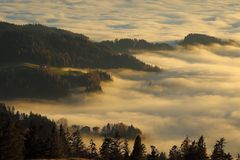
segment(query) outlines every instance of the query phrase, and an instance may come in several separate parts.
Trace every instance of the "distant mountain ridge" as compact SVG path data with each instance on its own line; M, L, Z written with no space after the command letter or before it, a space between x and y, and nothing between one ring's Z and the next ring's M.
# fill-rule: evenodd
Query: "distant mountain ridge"
M192 45L210 45L214 44L225 45L236 43L235 41L231 40L225 40L204 34L192 33L191 33L187 35L183 40L179 42L179 45L187 46Z
M172 45L166 42L159 43L157 42L149 42L143 39L133 39L127 38L111 40L107 40L99 42L99 44L108 48L112 50L113 51L120 53L126 53L130 54L131 53L136 53L132 51L139 51L143 50L152 51L170 51L176 49L176 46L186 46L184 47L198 45L203 45L207 46L215 44L224 45L239 45L236 41L223 39L208 35L204 34L195 33L191 33L186 36L185 36L183 40L177 41Z
M31 63L64 67L62 66L85 68L128 68L136 70L149 71L160 71L159 67L155 67L148 65L132 56L125 54L118 54L114 51L109 49L108 48L93 42L89 40L89 38L81 34L72 33L72 32L64 30L51 27L47 27L39 24L19 25L16 25L4 22L0 22L0 63L14 63L18 62L22 63L29 62Z
M94 68L102 69L123 68L127 68L137 70L158 72L162 70L158 67L149 65L137 59L128 53L133 50L168 50L170 51L175 49L175 47L167 43L152 43L142 39L132 39L126 38L113 41L91 42L87 36L56 28L44 26L39 24L17 25L4 22L0 22L0 63L24 63L28 62L33 64L46 65L60 67ZM231 40L226 40L203 34L191 33L185 37L182 41L178 42L177 45L185 46L196 45L206 45L217 44L224 45L237 43Z
M118 52L127 53L131 50L173 50L174 48L174 47L166 43L152 43L147 41L143 39L132 39L127 38L123 39L117 39L113 41L108 40L104 41L101 41L99 44L103 45L113 50Z

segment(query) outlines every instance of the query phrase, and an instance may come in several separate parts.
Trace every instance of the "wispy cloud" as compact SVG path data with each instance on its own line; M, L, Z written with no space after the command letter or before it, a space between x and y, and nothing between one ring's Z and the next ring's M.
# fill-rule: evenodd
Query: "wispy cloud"
M124 24L122 25L111 25L107 26L111 29L116 30L122 30L131 29L135 29L136 27L134 25L130 24Z

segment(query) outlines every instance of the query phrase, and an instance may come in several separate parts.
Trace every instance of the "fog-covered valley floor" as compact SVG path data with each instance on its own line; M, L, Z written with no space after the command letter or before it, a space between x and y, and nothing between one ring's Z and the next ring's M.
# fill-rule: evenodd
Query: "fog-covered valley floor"
M142 52L136 55L136 57L148 63L160 66L165 70L161 73L151 73L128 70L123 69L119 70L107 70L113 75L113 82L109 82L102 84L103 88L103 93L98 93L82 95L77 95L56 101L41 101L19 100L9 101L6 103L16 106L17 110L24 112L32 111L46 115L50 118L57 119L64 117L68 119L70 124L79 124L92 126L102 126L109 122L112 123L123 122L127 124L132 124L142 130L145 136L145 144L149 148L150 144L155 145L162 151L168 151L173 144L180 144L183 139L187 136L191 138L197 138L201 135L205 136L210 151L216 139L223 137L227 138L227 149L233 153L236 153L240 147L240 123L239 125L240 116L240 48L233 46L222 46L202 47L201 46L186 49L182 48L178 48L174 51L154 52Z

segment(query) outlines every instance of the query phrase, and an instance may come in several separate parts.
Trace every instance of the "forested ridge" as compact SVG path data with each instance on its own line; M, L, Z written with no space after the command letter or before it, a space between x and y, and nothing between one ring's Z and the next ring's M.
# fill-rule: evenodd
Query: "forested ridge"
M105 72L96 70L91 71L84 73L80 71L66 70L66 71L60 68L56 68L52 67L38 65L27 63L22 64L12 64L4 65L0 66L0 88L1 90L0 95L0 99L19 98L31 98L54 99L60 97L67 96L71 93L71 89L82 87L84 92L97 91L102 91L100 83L103 81L111 81L111 76Z
M84 144L82 139L80 130L77 129L71 132L65 128L64 123L60 122L55 122L41 115L32 113L28 114L16 112L14 107L9 107L1 103L0 108L0 160L40 159L45 158L84 158L100 160L232 160L233 156L229 153L225 152L224 148L226 144L224 137L217 140L215 145L209 154L207 153L207 149L204 137L202 136L196 140L190 140L187 136L179 147L175 145L169 150L169 153L163 153L154 146L150 146L152 151L147 152L146 147L143 143L140 135L136 135L132 150L128 147L128 139L120 137L117 131L113 137L105 135L102 144L99 149L97 147L92 138L88 144ZM240 159L238 155L238 160Z
M81 34L72 33L72 32L55 28L45 26L38 24L20 25L16 25L4 22L0 22L0 63L23 63L28 62L41 65L46 65L62 67L67 66L67 67L90 68L128 68L136 70L149 71L153 71L157 72L161 70L158 67L150 66L130 55L124 54L117 54L117 52L110 50L106 47L97 43L90 41L89 38Z
M143 39L132 39L126 38L124 39L116 39L113 41L108 40L104 41L101 41L99 44L103 45L111 49L111 50L123 53L129 53L129 51L134 50L169 50L173 50L174 48L174 47L166 43L152 43L147 41Z
M208 46L216 44L221 45L235 45L239 46L239 43L233 40L228 40L219 38L205 34L193 33L191 33L187 35L181 40L169 43L170 42L161 42L163 43L157 42L149 42L143 39L133 39L127 38L111 40L106 40L99 42L99 44L108 48L112 50L113 51L120 53L126 53L128 54L137 53L141 51L170 51L174 50L179 46L185 47L197 45L203 45Z
M89 68L99 69L106 68L127 68L145 71L153 71L158 72L162 70L156 66L152 66L138 60L128 53L132 50L173 50L174 47L166 43L151 43L141 39L123 39L112 41L93 42L89 40L89 38L83 35L60 29L45 26L38 24L20 25L16 25L4 22L0 22L0 83L0 88L2 92L0 94L0 99L17 98L57 98L69 95L71 89L79 87L86 87L85 91L101 91L101 87L100 82L102 81L101 76L110 79L110 77L107 73L98 71L85 74L77 74L72 72L67 75L62 75L58 73L49 72L49 68L56 67L66 67ZM200 44L202 45L219 44L223 45L232 42L223 40L210 36L202 34L190 34L177 44L184 46ZM17 64L24 64L29 63L38 67L33 68L19 65Z
M204 34L192 33L184 37L185 38L178 43L178 44L183 46L200 45L211 45L215 44L222 45L239 45L236 41L232 40L226 40L212 36Z
M0 22L0 87L1 91L0 95L0 99L19 98L33 98L52 99L67 96L71 93L71 89L82 87L85 87L84 91L101 91L102 89L100 83L103 81L111 80L111 76L107 73L99 70L99 69L127 68L136 70L157 72L161 71L158 67L149 65L128 54L120 54L115 51L111 50L106 47L95 42L90 41L88 37L68 31L51 27L44 26L39 24L17 25L4 22ZM63 72L63 71L58 72L62 67L71 67L85 69L98 69L98 70L87 73L82 73L74 71ZM57 72L53 72L52 68L55 67L57 71Z

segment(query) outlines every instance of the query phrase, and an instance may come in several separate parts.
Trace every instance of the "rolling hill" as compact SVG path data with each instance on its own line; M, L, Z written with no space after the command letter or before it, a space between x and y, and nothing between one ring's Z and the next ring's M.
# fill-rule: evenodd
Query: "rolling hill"
M63 68L51 67L43 66L34 64L26 63L15 64L0 65L0 88L1 90L0 95L0 99L19 98L34 98L49 99L53 99L69 95L72 89L77 88L82 88L81 92L85 92L100 91L102 90L100 83L103 81L110 81L111 79L110 75L105 72L99 71L92 71L84 73L85 72L70 70L64 70Z
M181 40L179 44L184 46L197 45L210 45L214 44L225 45L237 43L235 41L231 40L225 40L204 34L190 33L192 34L188 34L182 41Z
M23 63L27 62L42 65L48 65L62 67L67 66L67 67L90 68L127 68L136 70L147 71L153 71L157 72L161 70L157 67L150 66L130 55L124 54L117 54L117 52L111 50L104 46L94 42L90 41L89 38L81 34L73 33L69 31L64 30L45 26L39 24L19 25L12 24L3 22L0 22L0 63Z

